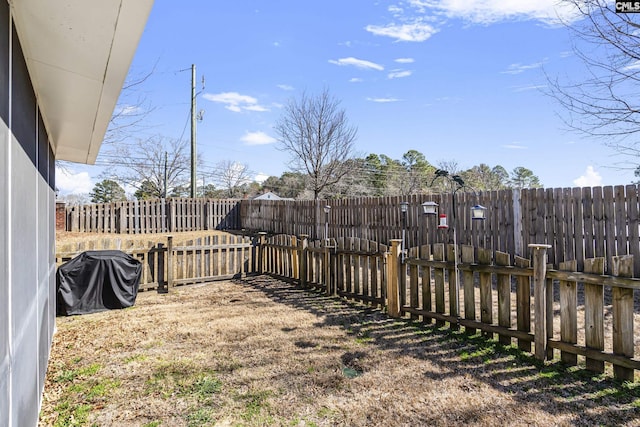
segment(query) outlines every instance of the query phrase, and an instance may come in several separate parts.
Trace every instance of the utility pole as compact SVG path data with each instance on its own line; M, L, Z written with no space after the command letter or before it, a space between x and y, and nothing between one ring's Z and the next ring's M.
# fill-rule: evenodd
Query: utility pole
M192 80L191 103L191 198L196 198L196 159L197 155L196 146L196 88L195 84L196 74L196 67L193 63L191 68L192 72Z

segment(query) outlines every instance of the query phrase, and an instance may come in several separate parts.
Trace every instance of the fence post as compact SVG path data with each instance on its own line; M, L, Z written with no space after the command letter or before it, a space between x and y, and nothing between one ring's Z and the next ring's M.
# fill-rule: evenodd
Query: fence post
M168 235L167 238L167 292L170 287L173 287L173 276L174 272L173 265L173 236Z
M157 246L158 251L156 252L158 261L157 268L157 282L158 284L157 289L157 293L162 294L168 293L168 285L169 284L165 285L165 275L164 268L165 264L164 259L164 243L158 243Z
M167 289L165 293L169 292L169 288L173 287L173 236L167 236Z
M398 282L398 265L400 262L400 247L401 239L391 239L391 250L387 255L388 259L387 263L388 267L387 271L388 275L387 282L387 307L388 315L392 317L400 317Z
M535 357L539 360L545 360L547 353L546 294L546 282L545 278L546 274L547 250L552 245L542 244L529 244L528 247L533 249L533 268L534 302L535 324Z
M330 268L331 262L331 246L329 246L329 239L324 239L325 244L324 249L324 279L326 287L325 291L327 296L332 295L332 286L334 285L331 280L331 266Z
M290 269L291 271L291 275L294 280L297 279L299 280L299 253L297 248L299 247L298 240L297 236L291 236L291 246L296 248L291 251L291 265Z
M307 256L308 254L308 235L304 234L299 236L298 247L299 254L298 258L299 266L299 274L300 286L304 289L307 285L307 279L308 275L307 271L308 265L307 266L308 260Z
M258 249L258 274L264 274L264 269L266 252L264 247L267 233L265 232L259 232Z

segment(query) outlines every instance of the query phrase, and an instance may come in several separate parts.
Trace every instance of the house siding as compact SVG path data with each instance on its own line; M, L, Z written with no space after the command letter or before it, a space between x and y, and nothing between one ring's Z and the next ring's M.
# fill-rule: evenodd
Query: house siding
M1 25L0 44L0 426L37 426L38 418L55 321L55 262L54 258L55 236L55 160L38 106L18 37L14 27L8 2L0 0L0 19L7 25Z

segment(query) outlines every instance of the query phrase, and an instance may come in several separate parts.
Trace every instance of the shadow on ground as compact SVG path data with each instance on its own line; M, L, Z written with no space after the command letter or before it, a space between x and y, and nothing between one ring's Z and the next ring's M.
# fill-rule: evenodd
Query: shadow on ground
M502 346L490 337L477 335L468 336L462 331L452 331L445 327L403 319L392 319L378 309L334 297L328 297L318 291L302 289L290 283L267 276L257 276L239 280L235 282L262 292L273 301L307 311L318 317L318 327L339 326L356 339L388 352L427 360L441 368L436 372L421 373L427 381L439 381L454 373L467 376L512 396L514 400L525 403L535 402L540 408L551 414L571 414L575 425L640 425L640 384L622 384L606 376L595 376L587 371L574 367L568 367L559 362L543 364L512 346ZM366 356L365 352L345 353L342 359L346 375L356 376L366 371L367 367L362 361ZM313 340L296 342L298 348L310 348L314 346ZM478 387L473 380L460 387Z

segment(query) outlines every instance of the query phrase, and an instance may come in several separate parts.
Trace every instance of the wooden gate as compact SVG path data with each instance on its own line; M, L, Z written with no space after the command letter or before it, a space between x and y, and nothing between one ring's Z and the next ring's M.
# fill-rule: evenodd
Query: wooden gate
M219 232L214 234L205 234L195 239L175 238L171 236L158 236L155 241L138 239L123 239L119 237L107 236L90 241L64 245L56 254L56 265L58 266L85 251L90 250L120 250L139 260L143 267L139 290L157 290L164 293L174 286L243 277L256 271L254 263L256 247L252 238Z

